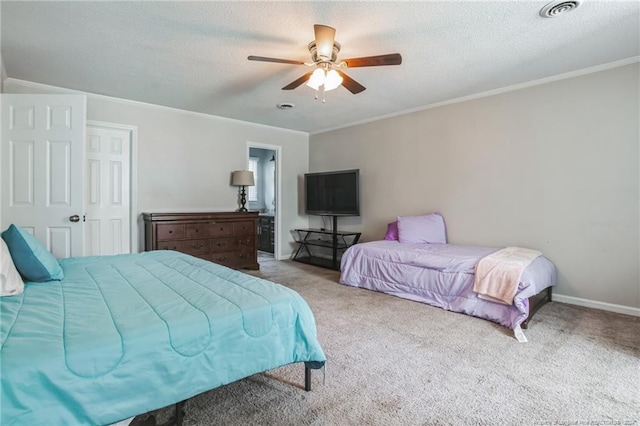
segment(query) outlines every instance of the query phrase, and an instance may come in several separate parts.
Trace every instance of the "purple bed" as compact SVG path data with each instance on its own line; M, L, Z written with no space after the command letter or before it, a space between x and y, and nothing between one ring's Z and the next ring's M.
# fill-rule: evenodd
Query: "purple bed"
M513 305L508 305L494 302L479 298L473 291L475 265L481 258L497 251L497 248L462 246L443 244L405 243L384 240L357 244L349 248L342 257L340 282L346 285L373 290L424 303L456 312L462 313L492 321L515 330L520 326L526 329L529 320L538 308L551 299L551 287L555 284L556 274L554 263L540 255L523 270Z

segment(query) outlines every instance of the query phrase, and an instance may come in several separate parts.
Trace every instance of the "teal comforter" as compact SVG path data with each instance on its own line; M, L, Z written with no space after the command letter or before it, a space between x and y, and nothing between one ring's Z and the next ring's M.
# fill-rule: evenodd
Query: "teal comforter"
M27 283L23 295L0 298L0 372L1 386L0 421L1 425L105 425L181 401L208 390L286 364L310 361L322 362L326 359L317 339L314 318L306 302L292 289L177 252L158 251L139 254L65 259L60 262L66 278L59 282Z

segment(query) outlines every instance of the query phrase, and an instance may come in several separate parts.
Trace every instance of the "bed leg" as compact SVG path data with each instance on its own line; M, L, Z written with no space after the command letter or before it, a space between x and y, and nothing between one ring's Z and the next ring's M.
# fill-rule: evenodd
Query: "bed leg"
M311 390L311 370L309 367L305 366L305 391L307 391L307 392Z
M534 314L545 304L552 301L552 288L551 286L546 289L545 293L542 297L537 299L529 298L530 302L530 312L528 317L526 319L521 325L521 329L527 329L530 321ZM536 303L531 303L532 299Z
M325 363L325 361L308 361L304 363L305 367L305 391L310 391L311 389L311 369L320 369L324 367Z
M176 426L182 426L184 414L183 410L185 401L182 401L175 404L175 422Z

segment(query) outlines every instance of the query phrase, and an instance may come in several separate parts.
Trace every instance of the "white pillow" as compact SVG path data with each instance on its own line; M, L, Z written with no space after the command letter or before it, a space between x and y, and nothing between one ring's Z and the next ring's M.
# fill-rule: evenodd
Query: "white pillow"
M24 289L24 283L14 264L7 246L4 240L0 237L0 296L5 296L18 295L22 293Z

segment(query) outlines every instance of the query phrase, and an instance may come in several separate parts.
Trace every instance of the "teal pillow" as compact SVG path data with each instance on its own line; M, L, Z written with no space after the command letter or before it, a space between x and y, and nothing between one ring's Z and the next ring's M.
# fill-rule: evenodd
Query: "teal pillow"
M64 275L61 267L53 255L32 235L16 225L12 224L8 229L1 234L2 237L6 243L17 270L24 277L26 281L38 282L42 282L54 280L61 280Z

